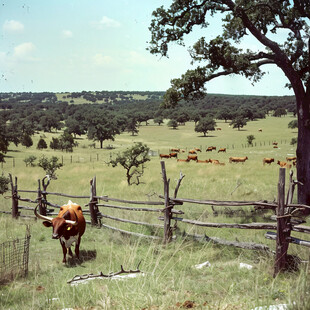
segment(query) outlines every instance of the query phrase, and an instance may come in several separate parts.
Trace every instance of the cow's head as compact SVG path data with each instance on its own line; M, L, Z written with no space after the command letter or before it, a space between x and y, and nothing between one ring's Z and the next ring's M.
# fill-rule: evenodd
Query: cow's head
M65 214L61 217L52 218L47 216L42 215L37 212L38 204L34 210L35 216L43 220L43 225L47 227L53 227L53 231L52 238L55 239L59 239L60 237L65 235L67 231L71 230L72 226L76 226L78 221L74 221L65 219Z

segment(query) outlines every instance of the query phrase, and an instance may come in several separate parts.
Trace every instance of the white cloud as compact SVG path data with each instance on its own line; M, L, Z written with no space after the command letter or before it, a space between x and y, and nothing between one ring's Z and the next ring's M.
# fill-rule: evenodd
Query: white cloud
M24 31L24 26L21 22L13 20L6 20L3 26L4 31L14 33L20 33Z
M63 30L62 32L62 36L65 38L69 38L73 37L73 35L72 31L68 30Z
M92 23L94 25L99 28L107 27L110 28L117 28L121 26L121 23L117 21L106 16L103 16L101 20L98 23L97 21Z
M29 42L25 42L15 47L14 50L13 56L20 59L25 58L29 59L29 58L34 50L35 50L35 46L33 43Z
M110 56L106 56L102 54L96 54L93 58L94 64L98 66L101 66L112 65L114 62L113 58Z

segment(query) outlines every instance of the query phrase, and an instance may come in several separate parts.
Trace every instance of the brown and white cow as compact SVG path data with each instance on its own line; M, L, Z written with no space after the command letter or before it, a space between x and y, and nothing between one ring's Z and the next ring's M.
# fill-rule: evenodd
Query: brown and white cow
M221 148L218 150L218 154L220 152L225 152L226 154L226 148Z
M189 150L188 154L189 153L190 154L197 154L197 151L195 149Z
M85 231L86 225L85 219L82 211L81 206L72 202L69 200L68 204L64 205L61 207L57 217L53 218L39 214L38 214L37 210L38 206L36 206L34 212L37 217L43 220L43 225L47 227L53 227L53 231L52 236L53 239L59 239L62 247L63 253L63 263L67 262L66 261L66 255L68 251L70 256L73 256L71 249L71 245L75 242L75 253L77 258L79 259L79 249L81 238Z

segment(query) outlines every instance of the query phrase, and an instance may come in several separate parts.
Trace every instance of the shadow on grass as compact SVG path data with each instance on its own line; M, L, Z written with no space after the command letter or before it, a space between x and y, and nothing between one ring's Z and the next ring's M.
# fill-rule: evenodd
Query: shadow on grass
M72 257L69 256L67 259L67 264L66 266L70 268L70 267L74 267L82 264L82 263L96 259L97 255L97 254L96 250L81 250L79 254L80 258L81 259L77 259L75 255Z
M205 135L201 135L197 137L204 138L216 137L218 136L213 135L209 135L203 136Z

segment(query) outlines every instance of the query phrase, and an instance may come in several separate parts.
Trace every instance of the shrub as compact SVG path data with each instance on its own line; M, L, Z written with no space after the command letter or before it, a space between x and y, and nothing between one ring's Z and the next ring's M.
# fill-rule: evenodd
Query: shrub
M2 175L0 177L0 194L1 194L5 193L8 189L8 185L10 182L9 178L6 177Z
M29 166L34 167L35 165L35 163L34 163L37 158L36 156L32 155L31 155L27 157L23 160L25 163L27 168L27 166Z

